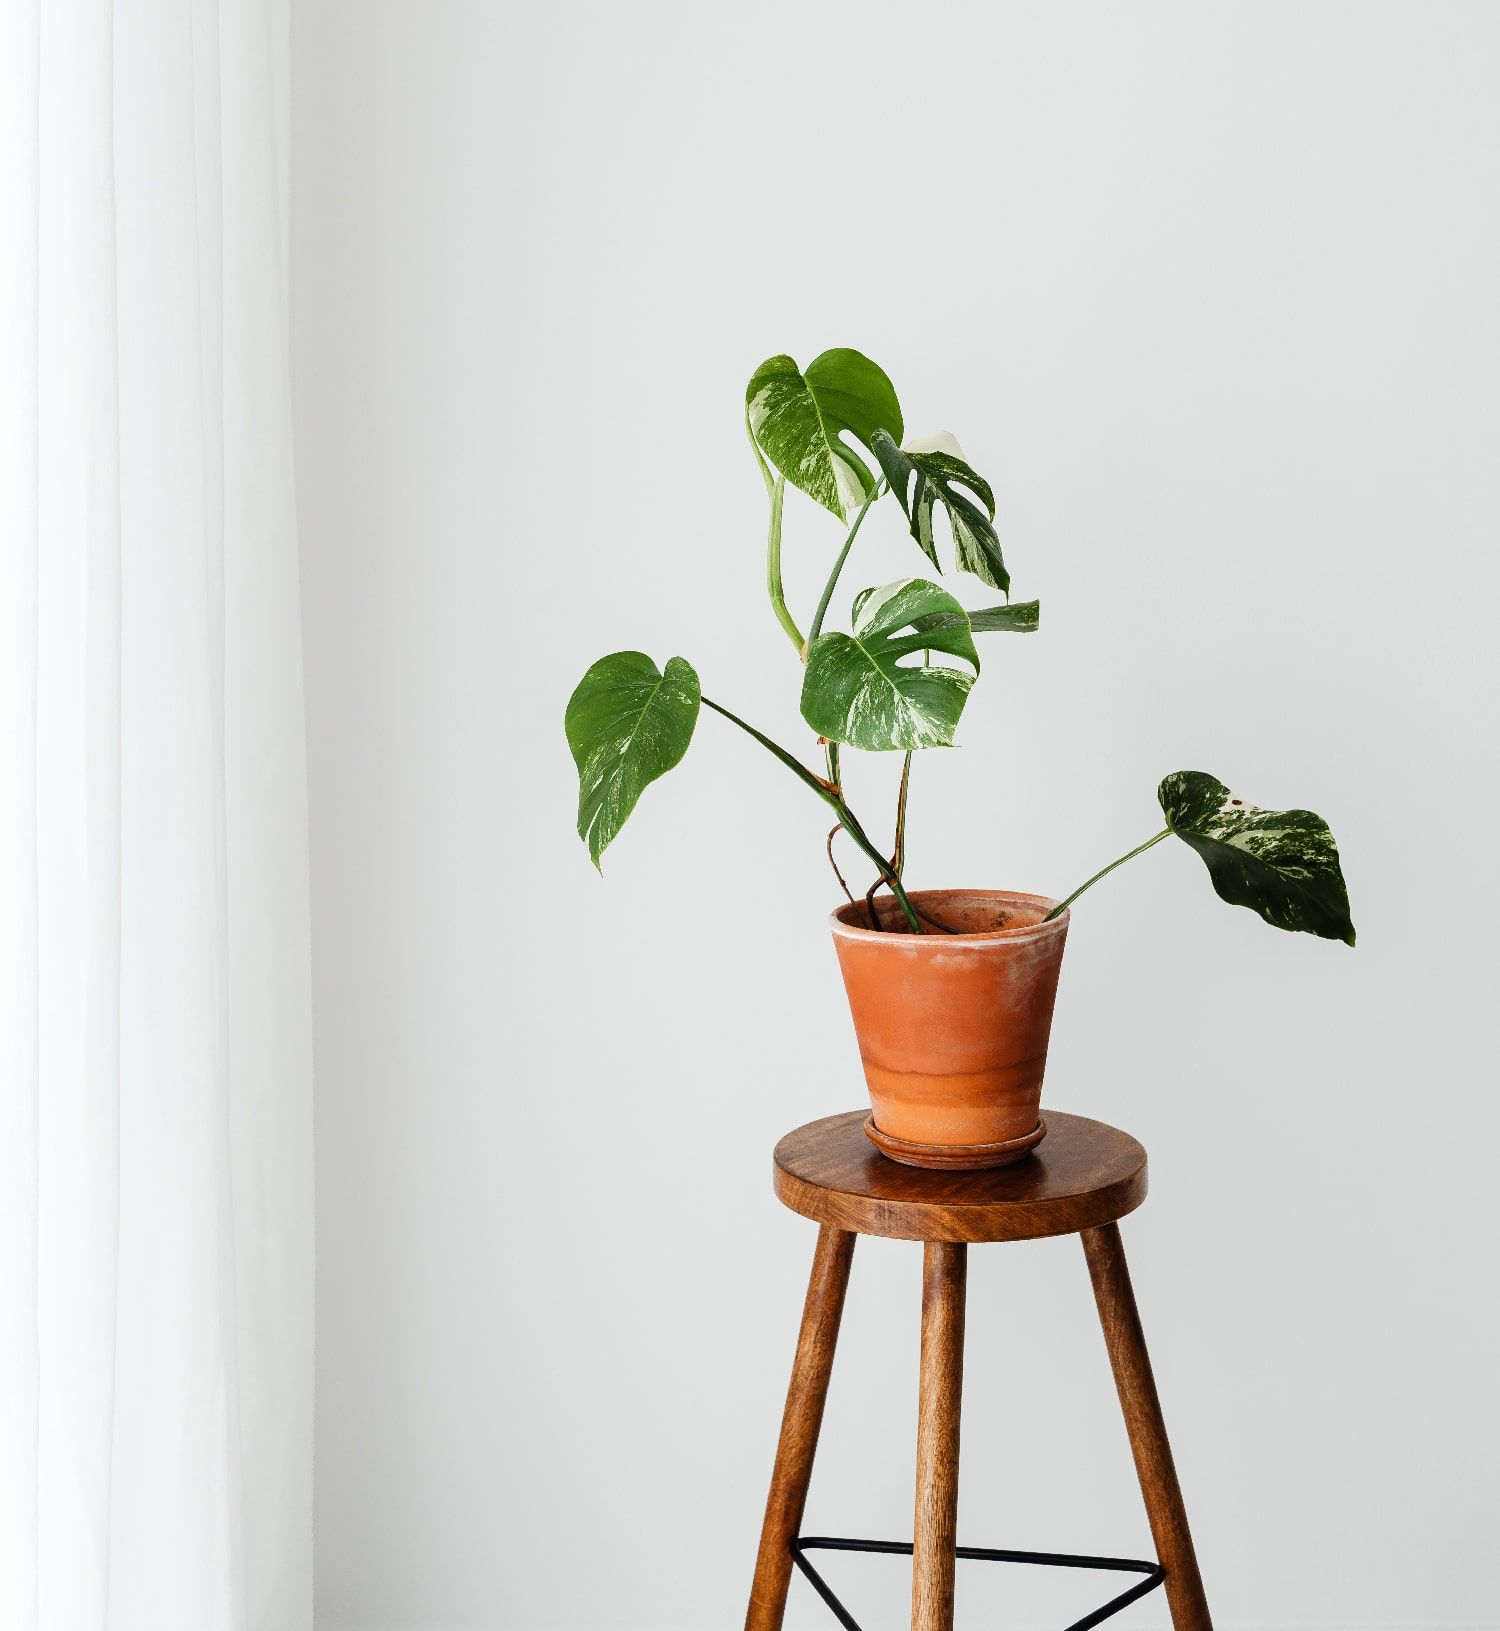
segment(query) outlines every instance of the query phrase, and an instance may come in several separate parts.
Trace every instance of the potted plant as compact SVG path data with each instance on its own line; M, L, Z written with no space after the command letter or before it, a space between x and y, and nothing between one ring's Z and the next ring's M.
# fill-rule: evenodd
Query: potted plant
M801 368L788 356L773 356L754 371L745 393L745 423L770 504L766 578L771 607L803 667L800 713L822 751L820 771L701 690L697 670L677 655L661 667L639 651L613 652L590 667L568 702L565 730L580 778L578 829L596 866L648 785L682 760L705 707L745 733L828 807L836 823L826 839L830 861L847 898L831 920L872 1102L869 1137L888 1157L917 1166L979 1169L1024 1158L1044 1135L1039 1105L1055 992L1073 902L1115 868L1172 836L1198 851L1217 895L1279 927L1355 944L1336 844L1327 824L1312 812L1257 809L1203 771L1170 773L1156 789L1164 826L1061 899L997 889L908 890L905 815L915 752L950 745L981 664L976 635L1037 631L1038 602L1012 603L991 488L948 434L904 443L902 411L889 377L861 352L835 348ZM889 492L931 569L942 572L937 510L945 513L955 566L1007 597L999 604L970 610L936 582L913 576L855 593L847 631L827 626L836 590L868 512ZM786 604L781 569L784 500L791 483L847 529L805 633ZM846 749L901 755L891 847L877 844L844 795L840 757ZM833 851L842 830L875 875L861 897L849 892Z

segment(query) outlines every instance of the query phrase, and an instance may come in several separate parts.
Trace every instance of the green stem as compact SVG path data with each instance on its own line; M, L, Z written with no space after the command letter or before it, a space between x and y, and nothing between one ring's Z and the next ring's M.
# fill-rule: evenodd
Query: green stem
M905 820L912 754L908 751L904 757L898 800L893 853L889 865L896 878L902 878L904 872L905 852ZM873 928L880 928L874 899L881 885L888 880L884 874L872 884L865 897Z
M866 513L884 490L884 481L879 481L864 502L857 515L828 577L808 635L809 646L820 635L829 604L840 575Z
M912 751L907 751L904 756L898 799L895 830L895 841L893 857L893 866L897 876L901 877L904 873L906 842L906 815L912 759Z
M853 840L881 874L897 901L912 931L919 934L926 933L908 897L901 880L892 870L888 861L877 849L853 814L840 798L835 807L839 812L841 821Z
M790 613L786 602L781 573L781 552L785 481L784 477L778 476L772 482L768 472L764 472L767 477L767 487L770 504L770 516L766 564L767 589L775 615L800 656L804 653L805 641Z
M1165 828L1159 833L1109 864L1090 878L1052 910L1044 921L1053 921L1088 889L1121 865L1139 855L1172 834L1172 828Z
M887 880L913 932L919 934L924 932L898 877L893 874L889 862L881 856L835 786L818 777L790 753L728 709L703 696L702 703L746 732L796 775L833 809L839 821L856 844Z

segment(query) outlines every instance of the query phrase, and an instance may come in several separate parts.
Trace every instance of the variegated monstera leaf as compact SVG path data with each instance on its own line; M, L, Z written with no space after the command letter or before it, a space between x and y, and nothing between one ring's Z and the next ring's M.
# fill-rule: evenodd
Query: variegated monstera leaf
M958 568L1007 593L1010 581L993 522L996 506L990 485L962 459L944 451L906 451L892 437L879 432L872 440L872 449L909 522L911 534L935 567L941 570L933 529L933 511L940 502L948 514Z
M1039 626L1039 601L1033 601L1003 605L987 608L970 610L965 614L972 633L995 632L1036 632ZM917 626L921 628L955 626L950 614L938 613L921 620Z
M807 723L824 738L871 752L949 746L980 663L965 613L955 598L936 585L920 579L907 579L863 591L854 601L852 634L823 633L809 645L800 708ZM905 660L923 652L952 654L972 666L975 674L925 661L910 665Z
M1201 855L1220 898L1252 909L1274 926L1355 944L1355 933L1335 842L1327 822L1307 810L1274 811L1258 808L1233 795L1223 783L1203 772L1177 772L1163 779L1157 793L1170 829Z
M681 657L671 657L663 671L643 652L625 651L609 655L592 665L572 694L565 714L566 735L578 770L580 787L577 828L597 868L603 852L624 825L646 787L681 761L690 743L700 708L700 683L694 668Z
M891 381L875 363L856 350L840 348L823 352L803 372L789 355L774 356L759 366L746 387L747 427L758 456L772 464L787 480L843 520L875 490L875 476L844 436L846 432L871 452L875 434L885 432L899 440L902 433L901 410Z

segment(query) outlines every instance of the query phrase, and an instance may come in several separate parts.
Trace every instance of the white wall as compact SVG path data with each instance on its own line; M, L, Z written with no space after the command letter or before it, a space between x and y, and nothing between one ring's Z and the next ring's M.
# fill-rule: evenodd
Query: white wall
M863 1088L822 915L832 903L820 808L749 745L707 717L685 767L650 792L597 879L576 839L562 705L586 663L622 645L692 658L712 692L799 744L796 665L761 596L762 492L739 425L742 382L765 354L857 344L894 375L913 428L950 425L995 482L1017 595L1042 597L1043 633L993 644L956 751L920 762L911 815L914 881L1063 889L1155 829L1154 783L1172 768L1208 768L1262 803L1310 803L1340 836L1362 939L1358 950L1277 933L1216 901L1188 851L1159 847L1076 910L1049 1074L1049 1102L1123 1123L1152 1150L1154 1193L1125 1231L1219 1625L1396 1628L1493 1624L1496 1473L1493 976L1495 559L1500 508L1500 11L1483 4L482 4L304 0L294 16L294 329L313 807L320 1215L317 1566L326 1627L705 1630L739 1625L813 1231L769 1196L769 1147L793 1124L859 1102ZM1078 1247L1071 1240L974 1252L962 1528L972 1542L1125 1551L1148 1547ZM909 1524L918 1291L915 1247L861 1244L809 1528L898 1537ZM971 1566L961 1579L963 1624L1056 1625L1103 1597L1099 1586ZM837 535L804 501L789 506L790 590L805 614ZM894 1564L833 1565L871 1627L902 1623L905 1588ZM850 590L919 565L893 514L874 517L847 579ZM891 766L856 771L860 803L882 809ZM792 1631L832 1623L794 1583ZM1156 1597L1118 1623L1163 1626Z

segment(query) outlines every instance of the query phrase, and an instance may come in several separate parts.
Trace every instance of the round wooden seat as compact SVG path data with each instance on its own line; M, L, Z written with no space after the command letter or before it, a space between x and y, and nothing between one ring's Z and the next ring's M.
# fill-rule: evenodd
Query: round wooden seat
M902 1165L880 1154L864 1132L868 1111L860 1110L816 1120L786 1135L774 1149L776 1195L791 1210L840 1230L898 1239L960 1243L1012 1241L1079 1232L1116 1221L1139 1206L1147 1193L1147 1156L1142 1144L1126 1133L1098 1121L1059 1112L1045 1112L1046 1135L1028 1158L1010 1166L970 1172L919 1169Z

